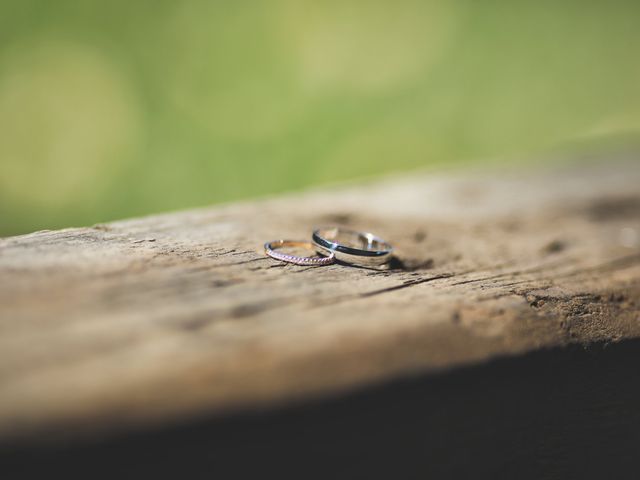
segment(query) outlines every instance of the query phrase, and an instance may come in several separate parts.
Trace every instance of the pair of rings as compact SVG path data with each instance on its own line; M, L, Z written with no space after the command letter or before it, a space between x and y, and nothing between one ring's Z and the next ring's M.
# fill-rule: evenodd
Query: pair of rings
M312 242L280 240L266 243L264 247L266 255L281 261L302 265L314 266L329 265L336 261L359 266L379 266L390 260L393 249L389 243L368 232L359 232L338 227L317 228L312 235ZM286 247L299 247L314 250L322 256L308 257L287 254L277 250Z

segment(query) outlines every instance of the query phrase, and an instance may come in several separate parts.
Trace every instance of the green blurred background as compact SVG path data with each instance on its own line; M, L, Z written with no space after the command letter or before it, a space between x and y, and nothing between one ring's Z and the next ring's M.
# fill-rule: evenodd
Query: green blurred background
M117 218L251 197L329 182L430 165L442 166L541 158L550 152L635 142L640 130L640 1L358 1L152 1L0 0L0 235L99 222Z

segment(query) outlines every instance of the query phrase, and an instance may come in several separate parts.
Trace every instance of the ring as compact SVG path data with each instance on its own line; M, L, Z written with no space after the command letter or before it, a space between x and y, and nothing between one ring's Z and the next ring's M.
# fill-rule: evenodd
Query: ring
M314 246L310 242L298 241L277 240L275 241L265 243L264 247L266 255L278 260L299 265L319 266L328 265L334 263L335 256L332 252L328 256L322 257L305 257L287 254L276 251L278 249L285 247L301 247L314 251Z
M317 228L312 235L312 239L317 251L321 253L334 253L336 259L342 262L364 266L382 265L390 259L393 248L390 244L378 237L370 233L364 232L359 232L338 227Z

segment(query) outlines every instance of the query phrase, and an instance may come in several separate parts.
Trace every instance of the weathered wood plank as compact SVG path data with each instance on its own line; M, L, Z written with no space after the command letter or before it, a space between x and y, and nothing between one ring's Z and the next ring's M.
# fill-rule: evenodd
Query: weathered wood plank
M487 359L573 343L612 342L640 336L640 165L629 158L586 166L502 174L418 174L365 185L328 189L271 199L71 229L41 232L0 240L0 440L23 439L60 430L72 435L188 417L199 413L265 405L348 390L375 381L477 363ZM262 242L278 238L306 239L314 225L338 223L375 232L396 245L398 261L388 270L371 270L337 265L316 268L281 264L262 255Z

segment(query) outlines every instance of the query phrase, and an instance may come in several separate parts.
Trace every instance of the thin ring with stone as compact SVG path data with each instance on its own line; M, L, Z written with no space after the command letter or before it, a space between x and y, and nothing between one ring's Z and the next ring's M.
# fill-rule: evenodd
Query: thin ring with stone
M331 252L326 256L322 256L306 257L288 254L276 250L288 247L294 247L303 248L314 251L314 246L311 242L301 241L277 240L276 241L268 242L264 244L265 254L277 260L299 265L318 266L328 265L334 263L335 259L335 255Z
M334 253L336 260L351 264L365 266L376 266L384 264L390 260L393 248L389 243L371 233L365 232L360 232L335 226L336 227L324 227L316 229L312 235L312 240L318 252L326 254Z

